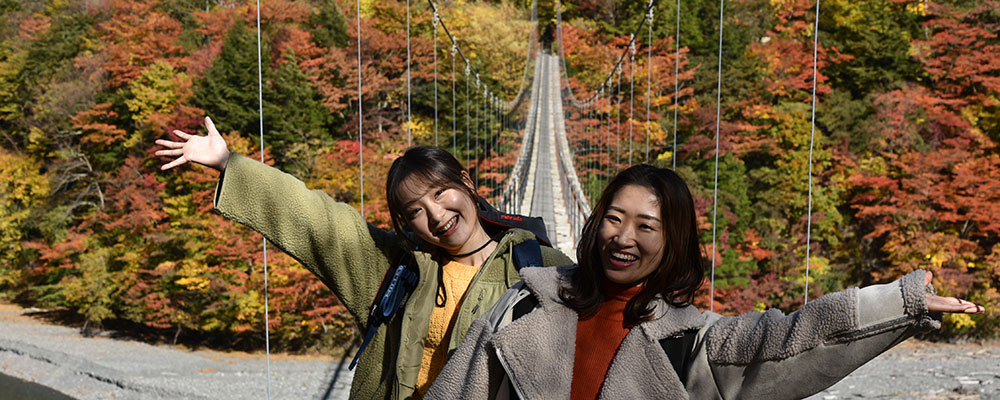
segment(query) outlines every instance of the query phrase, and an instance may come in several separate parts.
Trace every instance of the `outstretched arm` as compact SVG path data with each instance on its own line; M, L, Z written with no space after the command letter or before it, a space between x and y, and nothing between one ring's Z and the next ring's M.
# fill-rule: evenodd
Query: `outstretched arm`
M167 170L191 161L220 171L224 171L228 162L229 153L226 142L219 133L211 119L205 116L206 136L196 136L177 130L172 131L183 141L174 141L159 139L155 140L157 144L167 149L155 151L155 156L177 157L161 167L162 170Z
M155 152L157 156L176 157L160 169L167 170L191 161L220 171L214 204L216 210L229 219L245 225L260 233L298 261L331 288L354 316L363 319L387 268L404 250L399 240L392 234L367 223L353 207L335 200L320 190L310 190L298 179L257 161L228 151L226 143L210 118L205 117L206 136L192 135L178 130L172 131L181 141L159 140L155 142L166 148Z
M716 395L726 398L803 398L828 387L874 357L923 329L940 327L935 315L940 312L982 313L984 309L968 301L934 295L928 285L932 274L924 271L916 271L892 283L833 293L812 301L797 312L786 315L777 310L719 319L698 335L704 335L696 347L695 367L686 383L692 398Z

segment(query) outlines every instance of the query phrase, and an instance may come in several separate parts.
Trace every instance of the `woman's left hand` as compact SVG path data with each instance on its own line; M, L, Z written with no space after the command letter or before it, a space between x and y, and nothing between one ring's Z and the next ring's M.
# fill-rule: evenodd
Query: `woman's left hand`
M984 307L975 304L969 301L952 297L946 297L927 294L926 301L928 311L933 312L961 313L970 314L983 314L985 311ZM930 284L932 279L932 273L928 270L925 275L925 284Z

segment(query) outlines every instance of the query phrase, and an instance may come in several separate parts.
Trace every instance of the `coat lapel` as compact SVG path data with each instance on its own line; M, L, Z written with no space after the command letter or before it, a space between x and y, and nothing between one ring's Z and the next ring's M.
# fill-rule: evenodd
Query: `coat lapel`
M510 377L521 390L525 399L552 398L570 398L578 316L575 311L561 304L558 298L558 290L565 276L574 272L572 267L526 268L520 271L526 285L537 295L541 308L513 321L494 335L492 343ZM705 324L705 316L693 306L679 308L673 307L662 301L657 301L654 307L654 318L641 324L630 331L617 351L602 388L600 399L687 399L687 393L658 340L674 337L689 329L701 329Z
M577 314L567 307L559 310L537 310L514 321L494 336L493 344L513 383L520 388L525 399L534 399L560 397L568 398L571 386L574 356Z
M514 384L521 389L525 399L551 398L558 396L568 399L571 387L577 320L576 312L558 303L558 289L561 283L561 276L567 269L563 267L548 268L525 268L521 270L521 276L527 286L537 295L541 308L513 321L494 335L492 343Z
M658 302L653 313L658 317L637 326L626 336L613 360L602 387L600 399L636 399L640 398L659 399L688 399L687 392L674 370L670 361L660 344L659 340L676 336L689 329L700 329L705 323L702 314L694 307L677 308L669 306L664 302Z

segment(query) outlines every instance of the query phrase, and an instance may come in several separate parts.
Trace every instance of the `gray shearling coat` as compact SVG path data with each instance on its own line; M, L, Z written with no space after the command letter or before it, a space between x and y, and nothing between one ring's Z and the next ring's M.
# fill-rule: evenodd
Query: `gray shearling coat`
M845 290L811 301L801 310L786 316L778 310L727 317L709 312L701 312L692 306L677 308L661 300L654 306L654 319L639 324L627 334L614 358L600 392L601 399L709 399L714 398L789 399L806 397L832 385L869 360L914 334L918 329L941 326L928 315L925 300L924 271L916 271L893 283ZM464 341L432 386L427 399L488 399L509 397L510 387L525 399L569 399L574 359L577 312L559 303L558 288L575 267L521 269L524 287L513 287L490 312L473 323ZM688 380L682 384L658 341L692 329L698 329L688 369ZM539 299L539 308L511 322L509 312L516 300L530 292Z

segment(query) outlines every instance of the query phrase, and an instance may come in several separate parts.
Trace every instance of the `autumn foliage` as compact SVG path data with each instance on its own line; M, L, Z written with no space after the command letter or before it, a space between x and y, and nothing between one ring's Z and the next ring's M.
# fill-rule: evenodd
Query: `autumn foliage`
M769 1L726 2L723 32L721 94L718 90L718 4L682 2L679 23L674 2L656 2L652 50L646 28L639 30L636 66L627 54L619 74L613 68L643 14L642 6L624 2L564 4L562 37L572 97L567 96L568 130L584 188L592 201L628 156L645 158L645 140L650 141L649 162L677 169L694 191L707 264L715 264L714 300L709 297L710 280L695 302L706 307L713 300L716 312L735 313L777 307L793 312L805 300L807 225L809 229L809 299L849 286L885 282L919 268L934 271L939 292L988 305L986 316L949 316L944 333L995 337L1000 279L999 247L1000 177L1000 112L1000 2L825 2L820 12L816 84L817 100L814 149L810 149L813 75L814 1ZM713 248L712 232L717 108L719 114L718 237ZM811 227L808 222L810 153L812 157ZM627 124L637 133L628 155ZM629 121L629 102L638 110Z
M164 340L206 340L259 349L263 340L265 262L272 347L295 351L341 344L353 339L355 322L323 284L288 256L269 246L265 254L261 236L211 211L217 174L195 165L161 173L153 141L176 128L198 133L203 115L215 118L233 151L260 159L259 104L264 113L264 160L360 210L370 222L388 226L382 181L392 161L410 144L439 144L467 165L483 195L498 204L518 152L527 102L505 115L483 94L486 87L505 101L518 94L531 52L529 12L516 2L444 2L442 14L481 80L480 86L455 57L440 25L435 31L428 5L413 1L409 107L407 103L405 2L361 2L361 97L358 93L357 32L353 2L271 0L261 1L261 80L259 89L255 1L208 2L107 0L80 2L0 1L0 292L7 299L77 312L89 328L124 320L154 332ZM995 336L1000 302L1000 153L1000 4L996 2L829 1L821 10L810 248L809 298L849 286L888 281L918 267L933 270L940 291L988 305L987 315L949 319L947 334ZM641 30L634 59L629 56L598 97L585 105L566 100L567 130L585 192L593 199L616 170L642 161L676 167L694 191L707 262L716 259L715 309L729 314L777 306L791 311L802 305L805 272L812 87L813 1L740 0L725 3L716 255L711 252L719 9L710 2L682 2L681 35L675 35L674 2L656 2L652 41ZM621 0L564 4L562 33L568 81L576 100L585 100L601 86L643 15L644 3ZM551 11L541 2L539 32L553 34ZM358 142L359 104L362 108L363 144ZM710 302L707 288L697 299L702 307ZM542 50L558 41L543 34ZM364 194L358 177L364 157Z

